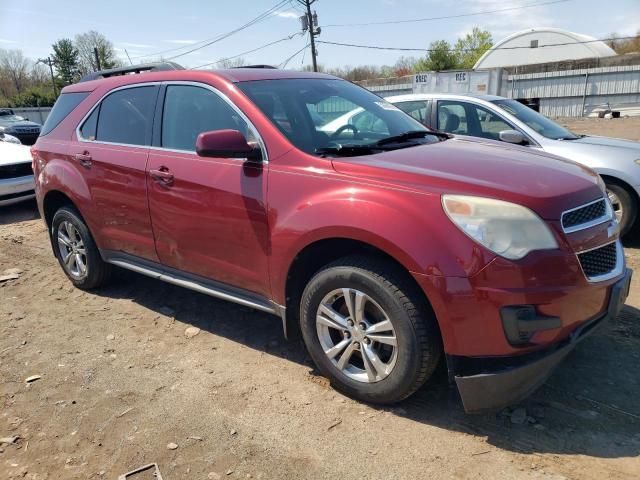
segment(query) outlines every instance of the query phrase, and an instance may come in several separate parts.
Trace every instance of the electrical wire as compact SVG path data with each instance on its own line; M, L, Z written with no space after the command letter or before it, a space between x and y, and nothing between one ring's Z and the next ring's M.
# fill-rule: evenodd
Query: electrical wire
M280 64L279 64L278 68L280 69L284 69L289 62L299 54L307 49L310 45L310 43L307 43L307 44L293 54Z
M234 59L242 56L247 54L255 52L284 41L293 39L293 38L303 34L300 32L296 33L288 36L263 45L253 49L245 51L233 56L227 57L208 63L194 67L190 68L190 70L198 69L209 66L214 65L223 61Z
M171 57L164 60L171 60L206 47L214 43L216 43L244 29L254 25L259 22L271 17L273 13L290 2L292 0L281 0L281 1L248 22L235 29L220 35L194 43L196 44L172 48L153 53L131 57L135 59L142 58L148 58L153 57L167 53L178 51L187 48L191 48L191 50ZM204 44L194 48L193 45Z
M375 22L359 23L337 24L332 24L322 25L321 28L346 27L383 25L425 22L439 20L460 18L483 15L508 11L530 8L567 2L572 0L552 0L550 1L542 2L525 5L509 7L478 12L472 12L461 14L450 15L442 16L400 20L392 20Z
M381 50L402 51L422 52L443 51L445 49L414 48L400 47L393 47L366 45L327 41L316 40L317 43L330 45ZM636 36L629 36L627 37L618 37L602 39L597 39L585 41L581 41L561 43L542 45L538 45L538 47L525 46L499 47L492 48L489 50L506 50L529 49L564 46L570 45L585 44L597 42L624 40L636 38ZM446 50L451 52L468 51L476 51L473 49L463 49L459 50L454 48L450 48Z

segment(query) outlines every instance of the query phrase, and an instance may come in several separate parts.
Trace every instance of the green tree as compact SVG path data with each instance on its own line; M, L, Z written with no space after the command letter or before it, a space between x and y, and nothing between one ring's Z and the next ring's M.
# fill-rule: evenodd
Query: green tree
M472 69L479 58L488 50L492 47L493 43L492 35L489 31L483 30L475 26L472 31L463 37L458 39L455 45L455 54L457 57L458 68L468 69Z
M83 74L98 70L98 66L95 58L94 49L97 48L100 65L100 69L106 69L113 68L122 64L117 58L113 45L105 36L98 32L93 30L85 33L76 35L74 41L74 47L78 50L79 58L80 73Z
M79 67L79 53L73 44L72 40L64 38L55 42L52 46L54 52L52 58L59 78L63 85L68 85L75 82L78 78L80 70Z
M414 68L415 71L441 71L454 69L458 68L458 64L457 57L455 53L448 42L443 39L430 43L428 55L424 58L417 61Z

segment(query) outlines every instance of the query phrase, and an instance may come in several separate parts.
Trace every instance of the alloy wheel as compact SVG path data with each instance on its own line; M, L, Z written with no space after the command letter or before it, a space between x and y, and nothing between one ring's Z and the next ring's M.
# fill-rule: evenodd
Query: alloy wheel
M617 195L611 190L607 190L607 194L610 202L612 206L616 219L620 223L621 223L624 212L622 203Z
M316 330L322 349L335 367L348 377L359 382L370 383L381 381L391 373L396 363L398 351L396 334L392 322L382 307L364 292L349 288L332 290L321 301L316 314Z
M88 271L86 249L84 243L78 230L71 222L65 220L58 225L57 240L59 250L64 267L71 276L77 279L81 279L87 276Z

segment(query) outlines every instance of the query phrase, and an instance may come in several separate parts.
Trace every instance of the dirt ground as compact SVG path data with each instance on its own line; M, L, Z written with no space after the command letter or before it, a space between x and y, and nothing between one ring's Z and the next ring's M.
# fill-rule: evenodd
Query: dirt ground
M628 304L618 319L584 341L539 391L523 404L495 415L465 416L456 393L441 373L412 398L393 408L378 408L355 402L333 391L324 379L316 376L300 343L283 341L279 319L121 270L110 287L87 293L72 288L52 255L43 225L32 202L0 210L0 272L13 267L23 270L18 279L0 283L0 437L19 437L14 444L0 444L0 478L53 479L113 479L146 463L157 462L165 480L234 478L295 479L443 479L640 479L640 275L635 276ZM640 139L640 119L571 121L574 130ZM640 250L630 244L626 250L630 267L640 266ZM184 331L191 326L202 330L189 339ZM26 379L35 374L41 377L27 384ZM134 480L148 480L154 477L137 475Z

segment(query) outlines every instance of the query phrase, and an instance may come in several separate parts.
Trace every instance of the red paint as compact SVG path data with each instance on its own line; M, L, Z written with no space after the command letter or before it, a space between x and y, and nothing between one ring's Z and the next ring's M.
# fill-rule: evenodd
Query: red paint
M66 88L64 92L92 92L59 126L35 144L37 196L41 210L48 192L59 191L69 196L83 215L100 247L121 250L261 294L284 305L287 273L296 255L307 246L322 239L345 238L363 241L389 254L410 271L435 309L447 353L466 356L521 354L565 338L577 325L599 315L605 307L611 285L616 279L595 285L587 283L574 253L617 238L617 232L607 224L566 236L559 227L561 212L602 196L595 174L582 166L517 148L476 140L458 139L363 157L329 159L312 156L297 150L235 86L234 81L289 77L304 78L316 76L310 73L236 69L219 73L188 71L145 73L77 84ZM171 80L200 82L217 88L242 110L260 132L270 161L262 164L140 147L126 147L77 142L74 128L93 105L109 90L126 84ZM558 250L533 252L516 263L498 257L464 235L445 215L440 202L443 192L487 196L526 205L549 223L559 244ZM560 315L564 327L535 336L532 347L514 348L506 342L499 316L501 305L536 304L540 314ZM73 156L79 153L92 156L93 167L87 170ZM170 187L157 177L160 171L172 174Z

